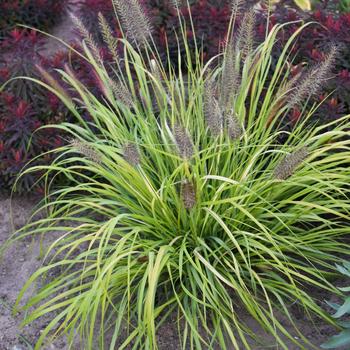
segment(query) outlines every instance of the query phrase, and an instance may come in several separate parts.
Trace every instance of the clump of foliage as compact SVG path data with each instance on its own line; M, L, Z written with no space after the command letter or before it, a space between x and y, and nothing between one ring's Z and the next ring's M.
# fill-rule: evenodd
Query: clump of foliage
M4 191L12 187L19 173L23 169L27 162L34 158L39 154L50 149L62 145L62 140L58 135L56 129L47 130L45 133L40 132L33 134L43 123L38 117L33 106L22 99L18 98L11 94L3 92L0 96L0 176L1 190ZM18 192L33 190L33 185L39 177L29 173L28 176L23 177L19 184ZM39 160L39 164L47 162L51 159L47 156ZM44 121L49 124L50 118ZM58 119L50 121L57 123Z
M48 129L45 135L41 132L34 132L42 125L49 125L71 119L67 109L57 96L32 80L41 78L50 83L56 84L64 89L68 89L64 82L58 83L60 77L56 70L61 69L67 65L73 70L78 78L98 95L102 93L99 89L97 80L92 73L91 67L81 56L78 51L71 51L57 52L52 56L43 55L43 37L37 32L24 29L14 29L0 44L2 55L0 59L0 84L5 86L4 91L0 95L0 141L1 145L0 154L1 163L0 172L1 191L11 191L12 186L24 165L35 158L40 154L62 144L64 138L59 134L57 129ZM41 184L36 183L37 177L27 174L17 185L16 190L21 193L35 190L42 191ZM50 162L51 158L47 155L45 161ZM110 59L105 55L104 59L107 63ZM31 79L20 79L25 76L31 77Z
M54 68L53 59L43 57L43 37L35 31L15 27L19 25L25 25L48 32L62 17L69 6L69 1L65 0L60 1L50 0L6 0L0 2L0 86L10 80L6 87L6 91L0 97L0 191L10 191L13 183L26 162L34 158L42 152L62 144L55 130L49 131L45 138L36 133L31 144L32 134L38 126L62 120L65 114L63 105L55 95L49 93L32 82L13 78L22 76L41 77L36 66L48 64L51 72ZM23 178L17 188L20 193L31 190L36 181L36 177L28 176Z
M24 76L29 76L37 79L40 75L35 66L42 63L43 57L41 53L43 48L43 38L35 30L17 29L13 29L0 44L1 53L0 60L0 84L6 83L9 79ZM25 100L28 103L33 103L38 113L46 103L43 100L43 96L47 92L41 88L29 81L24 81L19 79L15 79L7 84L7 92ZM46 105L44 109L47 110Z
M49 30L57 23L65 12L69 2L66 0L55 1L57 0L2 0L0 3L0 40L5 36L19 24L23 24L43 30Z
M46 314L55 313L36 344L38 350L46 339L66 333L72 344L76 335L80 336L84 349L112 348L156 349L161 325L172 315L177 315L180 348L211 349L215 347L252 349L254 334L239 316L243 308L268 332L274 335L277 344L287 350L286 339L303 349L312 346L293 321L289 305L297 303L306 313L335 323L307 291L307 285L340 293L326 277L335 272L334 263L340 263L339 254L349 255L348 246L340 240L348 234L350 159L348 131L350 125L349 116L323 126L306 126L317 106L308 111L301 108L303 115L289 132L281 127L290 110L301 105L326 80L335 60L336 48L332 48L318 65L307 68L297 77L292 78L288 61L290 50L303 27L290 36L276 63L271 58L279 34L288 24L274 26L260 45L254 46L255 12L247 11L238 29L236 20L240 2L233 1L233 12L223 53L204 63L199 47L193 55L187 43L188 28L181 22L185 55L179 53L177 66L186 65L186 76L169 64L165 66L152 39L149 19L136 0L114 1L123 29L123 38L116 39L123 49L123 59L115 55L112 77L103 63L98 45L85 29L84 55L99 83L104 99L97 98L67 65L59 73L77 96L73 99L61 89L39 81L59 97L77 119L77 123L61 123L57 128L70 135L70 143L49 152L57 157L50 166L35 166L23 173L44 172L48 194L40 210L45 209L49 215L31 223L16 233L13 239L59 231L63 234L49 249L46 263L29 279L19 297L17 307L24 293L37 281L48 275L53 276L48 283L43 283L24 307L25 325ZM276 310L284 314L294 327L298 338L291 335L275 315ZM55 188L56 176L65 176L69 185ZM115 42L112 35L106 35L106 45L113 50ZM109 32L101 17L102 30ZM180 11L178 1L174 1L175 10ZM91 120L83 118L87 111ZM75 19L82 32L82 23Z
M321 345L321 348L326 349L335 349L346 346L350 345L350 322L350 320L338 321L338 325L344 329L338 334L334 336L327 342ZM344 299L343 304L339 304L333 303L328 302L329 306L333 308L337 312L332 316L336 319L347 317L349 319L350 313L350 296L346 296ZM342 274L345 278L349 279L350 275L350 262L345 262L341 265L337 265L336 267L340 274ZM339 287L338 289L342 292L350 292L350 286L348 287Z
M21 29L14 29L0 44L2 55L0 59L0 85L6 85L5 91L0 94L0 141L1 145L0 154L1 165L0 167L1 191L10 190L18 175L25 164L42 152L62 144L55 128L45 134L37 133L32 136L36 129L44 124L53 124L64 120L67 114L66 109L57 96L29 80L19 79L24 76L29 76L33 79L41 77L40 67L46 67L53 75L53 69L58 67L58 61L62 68L67 55L58 54L49 59L45 58L41 53L43 42L38 32ZM22 178L17 190L23 192L31 190L37 179L30 175Z

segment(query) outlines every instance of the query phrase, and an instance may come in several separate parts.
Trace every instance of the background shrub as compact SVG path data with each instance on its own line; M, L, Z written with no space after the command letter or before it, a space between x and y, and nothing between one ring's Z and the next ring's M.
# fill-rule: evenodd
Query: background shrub
M0 181L3 185L1 190L10 190L18 174L25 164L43 151L49 150L53 146L61 145L61 140L56 130L49 130L44 136L41 132L32 134L40 126L65 120L67 113L65 108L56 96L37 84L25 79L19 79L9 80L18 77L26 77L39 78L40 74L37 68L44 66L52 73L54 68L58 68L57 60L63 68L64 60L68 58L67 54L62 55L58 54L52 58L46 58L42 55L43 45L43 39L38 33L24 29L13 29L0 43L0 49L2 53L0 60L0 85L8 82L5 91L0 94L0 142L2 146L0 150ZM17 190L21 192L29 191L35 182L36 177L27 177L22 179Z
M58 1L54 0L2 0L0 3L0 40L7 35L7 33L15 28L17 24L23 24L47 31L60 21L69 4L69 0L62 0Z
M0 191L10 191L19 172L27 162L43 151L60 142L56 131L49 132L45 137L34 135L32 144L28 143L34 131L39 126L63 119L62 114L63 107L55 96L42 89L38 85L26 80L15 80L8 84L5 93L0 94ZM10 0L12 1L0 1L0 86L9 79L20 76L30 76L34 78L40 77L34 65L41 64L44 58L43 49L44 39L42 35L33 31L25 30L15 26L19 24L24 24L45 31L50 31L62 18L68 9L69 4L68 0L57 1L53 0ZM18 191L22 192L30 190L35 181L35 177L25 177L18 186Z

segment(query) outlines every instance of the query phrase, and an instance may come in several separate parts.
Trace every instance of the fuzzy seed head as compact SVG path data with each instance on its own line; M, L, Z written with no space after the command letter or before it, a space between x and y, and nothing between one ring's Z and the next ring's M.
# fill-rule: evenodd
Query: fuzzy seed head
M88 144L89 143L76 139L74 139L70 141L70 145L75 149L75 151L83 155L88 159L98 164L101 164L101 157L98 152L94 149L92 145Z
M188 132L185 128L178 124L177 123L174 127L173 132L176 143L180 157L181 157L185 160L188 160L193 156L194 152L194 146L191 138Z
M192 209L196 204L196 193L195 186L193 183L193 182L186 180L181 185L181 195L185 209Z
M236 51L231 43L229 42L225 53L223 65L222 75L220 96L221 104L225 109L229 108L232 104L234 99L237 94L239 88L240 82L240 74L236 64L236 60L237 56Z
M243 134L243 130L239 120L236 113L232 110L229 113L226 118L227 124L227 128L228 134L231 140L235 140L239 139L242 135Z
M308 151L307 147L303 147L286 156L276 167L273 174L273 177L278 180L285 180L291 176L292 176L295 171L302 162L307 158L309 154L309 149Z
M123 157L129 164L133 166L137 166L140 162L140 154L135 144L127 143L128 144L124 145L122 153L123 153Z
M140 47L146 46L151 36L152 31L150 22L142 8L138 0L112 0L115 6L120 17L123 28L128 39L135 44Z
M118 41L115 37L111 29L111 28L106 19L102 14L103 13L99 13L98 16L99 24L103 39L104 42L106 43L115 63L119 63L118 46Z
M288 107L293 108L299 105L308 97L316 94L328 78L335 64L335 61L338 53L338 49L336 46L332 46L328 54L326 54L322 62L311 68L306 73L303 78L301 78L299 84L293 81L294 87L288 99Z
M110 79L110 86L116 99L123 103L123 104L129 108L132 108L134 104L133 102L133 98L129 90L124 84L120 82L116 82L115 80Z
M241 52L241 57L244 62L251 53L252 53L254 45L254 37L256 18L255 12L253 8L252 8L246 12L243 17L238 37L238 41L237 43L238 47Z
M243 4L243 0L232 0L231 7L232 11L232 15L235 17L240 14L241 9Z
M210 131L214 137L218 136L222 132L222 128L223 118L219 104L215 96L215 88L212 79L208 79L205 84L204 89L204 115L206 123Z
M71 13L70 16L73 23L76 27L83 38L85 40L88 47L91 51L94 57L98 62L102 62L102 59L100 53L100 49L94 39L92 35L82 22L80 18Z
M218 101L214 98L212 102L212 113L208 115L208 118L206 118L207 123L208 127L213 135L213 136L217 136L221 134L222 130L223 117L222 114Z

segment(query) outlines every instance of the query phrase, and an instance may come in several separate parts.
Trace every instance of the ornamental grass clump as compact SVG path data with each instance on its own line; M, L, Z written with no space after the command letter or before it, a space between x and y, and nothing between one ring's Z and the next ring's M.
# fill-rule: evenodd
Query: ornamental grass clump
M143 13L138 24L132 23L126 8L114 1L117 12L121 12L121 23L127 26L125 34L118 42L124 53L107 67L85 33L84 54L100 82L102 96L95 96L78 80L68 66L59 72L76 95L71 101L46 84L41 83L61 97L76 119L76 124L64 123L56 126L75 141L52 151L58 156L50 166L34 166L23 173L42 172L47 185L47 196L40 209L46 210L47 216L30 223L16 233L12 239L61 231L63 235L54 242L47 253L45 263L28 281L19 296L17 310L24 294L33 284L51 276L24 306L26 324L52 312L52 320L43 331L36 345L37 350L49 339L66 334L72 343L80 335L83 349L157 349L161 325L175 315L179 332L179 349L256 349L254 333L244 321L242 310L274 337L276 345L283 349L293 342L301 349L315 348L294 322L290 306L297 305L312 317L335 323L308 291L310 286L339 294L330 277L336 274L334 264L350 251L342 238L349 233L349 198L350 164L349 116L323 126L313 126L308 122L318 106L304 114L289 132L283 128L291 107L289 97L299 102L298 89L304 89L305 79L290 84L290 49L302 28L290 37L276 64L272 65L271 55L279 31L288 24L273 27L262 44L255 47L249 33L255 15L249 11L247 26L236 29L234 12L224 51L204 65L200 47L193 53L185 46L186 55L178 54L179 67L186 67L186 74L164 65L150 35L149 21ZM222 75L228 68L236 74L234 83L223 85L228 79ZM280 320L280 314L296 329L291 334ZM130 0L131 12L137 14L142 10L136 2ZM185 44L188 29L179 17ZM55 186L55 178L67 178L64 186Z

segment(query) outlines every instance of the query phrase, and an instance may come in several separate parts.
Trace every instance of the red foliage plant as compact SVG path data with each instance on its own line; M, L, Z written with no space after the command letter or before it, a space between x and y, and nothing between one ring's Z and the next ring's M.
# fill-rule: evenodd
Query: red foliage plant
M69 0L59 0L61 1L53 0L0 0L0 41L11 30L15 28L17 24L23 24L43 30L48 31L60 20L69 5Z

